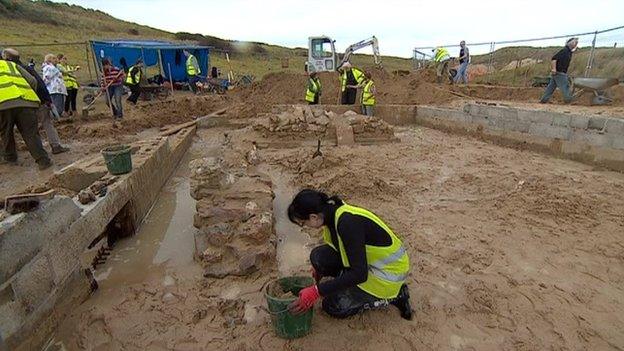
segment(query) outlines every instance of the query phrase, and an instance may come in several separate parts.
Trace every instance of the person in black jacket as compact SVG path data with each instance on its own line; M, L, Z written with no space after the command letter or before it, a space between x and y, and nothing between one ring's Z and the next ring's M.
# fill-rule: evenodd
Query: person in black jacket
M304 189L297 194L288 208L289 219L295 224L317 229L323 229L324 244L313 249L310 255L313 276L317 283L299 291L299 299L292 303L290 307L291 312L296 314L304 312L312 307L316 301L322 297L322 307L325 312L336 318L344 318L371 309L393 305L399 309L402 318L410 320L412 316L408 289L405 281L409 272L409 258L404 245L395 233L378 217L368 210L347 204L336 196L330 197L325 193L310 189Z
M23 68L37 80L37 88L35 92L41 101L41 107L38 112L40 122L44 129L53 154L63 153L69 151L70 149L62 145L60 138L54 126L52 119L52 109L55 109L48 91L44 82L33 66L24 64L21 62L19 52L14 49L8 48L2 51L2 56L5 60L13 62ZM56 111L57 117L60 111Z
M573 52L576 50L578 43L578 38L571 38L567 40L565 47L554 55L551 60L551 75L549 83L539 103L547 103L551 98L557 87L561 90L563 97L564 103L570 103L573 98L570 92L567 72L571 61Z

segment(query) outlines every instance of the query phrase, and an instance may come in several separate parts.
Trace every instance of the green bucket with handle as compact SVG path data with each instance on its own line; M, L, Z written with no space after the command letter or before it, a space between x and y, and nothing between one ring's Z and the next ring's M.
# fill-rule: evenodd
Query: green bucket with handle
M304 288L314 284L314 279L310 277L300 276L292 276L277 279L268 284L265 290L265 295L268 306L268 311L271 317L271 321L277 336L287 339L292 339L302 337L308 334L311 328L313 315L313 308L300 315L295 315L290 312L288 306L292 303L297 300L300 291ZM274 296L274 291L281 291L286 293L291 292L293 297L288 297Z
M131 147L127 145L118 145L114 146L108 147L101 151L105 161L107 169L110 173L114 175L118 175L128 173L132 170Z

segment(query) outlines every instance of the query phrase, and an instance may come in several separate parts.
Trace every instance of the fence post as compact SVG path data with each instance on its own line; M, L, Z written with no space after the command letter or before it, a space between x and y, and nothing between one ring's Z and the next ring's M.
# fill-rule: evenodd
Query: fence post
M588 60L588 62L584 73L584 77L586 77L590 74L593 64L595 52L595 47L597 35L597 30L594 34L594 37L592 41L592 46Z
M486 82L489 83L490 83L490 76L492 68L493 62L493 53L495 44L496 43L492 42L490 44L490 55L487 70L487 77Z

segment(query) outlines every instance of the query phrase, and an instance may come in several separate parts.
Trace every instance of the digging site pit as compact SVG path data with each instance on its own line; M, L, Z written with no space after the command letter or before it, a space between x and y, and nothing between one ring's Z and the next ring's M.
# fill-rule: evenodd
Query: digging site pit
M245 89L218 96L177 96L169 101L143 105L129 111L126 121L112 126L103 113L59 127L59 132L77 147L57 164L68 165L49 174L28 170L28 161L17 171L1 168L3 197L18 188L33 192L55 189L57 195L31 212L12 215L0 211L0 332L9 349L84 350L339 350L525 350L564 349L619 350L624 349L624 291L624 259L621 235L624 230L624 119L624 91L618 88L613 106L534 105L542 89L481 86L452 87L433 84L429 72L404 75L373 71L379 94L375 118L358 115L356 106L338 106L338 77L323 73L323 106L301 105L306 76L278 72ZM372 311L344 320L331 319L317 305L310 335L289 341L276 337L265 309L264 287L277 277L309 273L308 252L320 242L319 233L291 224L285 210L296 191L307 186L319 189L376 212L403 239L412 263L408 283L414 315L412 322L401 319L395 307ZM118 177L108 174L98 150L115 142L132 145L133 172Z

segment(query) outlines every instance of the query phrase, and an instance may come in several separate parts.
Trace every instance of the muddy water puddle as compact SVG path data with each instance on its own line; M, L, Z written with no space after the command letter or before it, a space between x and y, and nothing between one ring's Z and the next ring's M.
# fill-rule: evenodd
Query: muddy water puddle
M302 231L300 227L290 221L287 215L287 210L291 201L299 189L294 187L289 177L275 169L266 166L261 169L270 176L273 183L273 191L275 195L273 202L273 213L275 221L275 231L278 239L277 254L278 269L281 275L286 275L300 271L305 268L308 264L310 236Z

